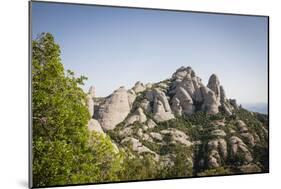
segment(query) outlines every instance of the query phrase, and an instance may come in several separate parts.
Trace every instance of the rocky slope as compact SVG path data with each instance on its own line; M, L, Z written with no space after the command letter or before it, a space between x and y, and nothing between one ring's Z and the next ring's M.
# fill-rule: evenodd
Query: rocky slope
M160 82L146 85L138 81L131 89L127 90L122 86L106 98L96 98L94 86L90 88L87 98L87 105L92 118L89 122L88 130L103 133L110 136L113 143L117 144L119 149L123 149L128 152L133 156L141 158L149 153L160 167L170 167L177 166L179 162L184 164L186 171L183 175L176 176L197 176L254 172L268 172L268 123L267 116L260 114L248 111L237 105L235 99L227 99L225 91L216 74L211 75L207 85L204 85L201 80L190 67L180 67L170 78Z

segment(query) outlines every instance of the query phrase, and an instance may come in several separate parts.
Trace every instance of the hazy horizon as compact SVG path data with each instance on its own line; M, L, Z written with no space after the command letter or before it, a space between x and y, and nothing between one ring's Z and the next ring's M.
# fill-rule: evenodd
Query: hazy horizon
M191 66L198 76L202 78L204 84L206 85L211 74L217 74L226 92L227 98L235 98L239 104L248 103L268 103L267 58L267 17L224 15L201 13L161 11L138 9L104 7L33 2L32 7L32 39L42 32L49 32L53 34L61 49L61 58L65 68L73 71L78 75L84 75L89 78L84 87L85 92L91 85L95 86L97 96L107 96L119 87L124 86L129 90L138 80L144 83L157 82L171 77L174 72L181 66Z

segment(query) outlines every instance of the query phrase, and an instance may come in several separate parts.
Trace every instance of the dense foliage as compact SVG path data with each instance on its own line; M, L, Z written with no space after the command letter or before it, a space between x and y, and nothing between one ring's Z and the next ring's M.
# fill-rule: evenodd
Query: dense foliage
M75 78L73 72L69 71L66 74L60 59L60 47L55 43L52 35L48 33L44 33L32 42L32 106L33 112L32 116L33 124L33 183L35 187L42 186L72 184L96 182L103 182L117 180L117 173L121 170L120 165L122 157L115 150L109 138L95 134L90 135L86 126L90 116L85 105L85 95L79 85L83 84L84 77Z

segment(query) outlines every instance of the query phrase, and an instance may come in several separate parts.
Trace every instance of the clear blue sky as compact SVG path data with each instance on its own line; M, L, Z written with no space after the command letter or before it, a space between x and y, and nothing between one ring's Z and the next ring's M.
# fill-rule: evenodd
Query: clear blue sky
M61 58L66 69L70 69L79 75L82 74L88 77L85 87L86 90L90 85L95 85L97 96L106 96L122 85L131 88L138 79L145 83L163 80L171 76L176 69L182 66L191 66L206 85L210 75L215 72L219 77L228 97L237 99L239 103L248 103L267 102L267 22L267 17L239 16L163 11L136 9L73 5L32 2L32 35L34 39L40 32L49 32L53 34L56 41L61 47Z

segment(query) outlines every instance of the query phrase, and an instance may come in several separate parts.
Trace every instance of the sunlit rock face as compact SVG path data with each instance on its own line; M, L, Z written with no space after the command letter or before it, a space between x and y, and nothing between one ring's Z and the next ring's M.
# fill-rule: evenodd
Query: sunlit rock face
M116 149L123 150L136 157L141 159L148 154L159 166L176 165L179 159L175 158L183 151L185 154L182 164L190 166L192 176L194 170L200 170L204 176L209 171L225 169L227 172L232 166L235 174L239 169L242 173L247 172L266 170L266 162L261 166L262 163L257 160L266 156L268 129L265 122L259 119L266 120L264 116L243 110L237 103L235 99L228 99L224 87L216 74L212 74L205 85L200 78L191 67L180 67L170 78L154 83L144 84L138 80L128 91L123 87L121 87L108 96L103 98L96 98L94 88L91 88L87 94L86 103L92 118L89 120L88 127L89 131L101 133L106 136L110 135L113 144L117 145ZM184 148L184 150L177 151L178 148ZM200 175L200 172L193 175L196 176ZM260 151L265 153L259 156ZM233 167L231 163L236 164Z
M121 122L126 118L130 111L130 105L127 91L124 87L120 87L120 88L113 92L110 96L106 98L104 103L100 105L99 110L97 117L103 129L107 130L111 130L115 128L115 126Z

